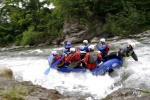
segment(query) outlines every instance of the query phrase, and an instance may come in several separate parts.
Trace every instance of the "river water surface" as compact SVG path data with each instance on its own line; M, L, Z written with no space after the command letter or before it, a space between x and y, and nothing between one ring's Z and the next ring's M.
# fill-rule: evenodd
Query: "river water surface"
M117 41L113 41L109 42L110 45L113 50L117 50L121 46L125 46L127 42L131 42L135 43L135 47L134 51L135 51L137 55L139 60L138 62L134 61L131 57L127 58L125 58L124 65L119 69L117 69L110 75L107 74L103 76L93 76L90 72L82 73L62 73L57 71L53 69L50 69L50 73L46 76L44 75L44 71L49 67L47 59L53 49L57 50L61 50L63 48L61 47L54 48L50 47L40 47L29 49L12 50L2 51L2 47L0 53L0 66L4 66L9 68L13 71L15 79L19 80L20 81L31 81L34 83L32 84L37 84L49 89L54 89L58 90L61 94L67 95L74 96L77 98L81 98L85 96L91 99L98 99L98 100L105 97L106 96L110 93L120 88L128 87L129 88L137 88L146 90L150 90L150 43L150 39L148 38L144 38L139 41L131 39L124 39Z

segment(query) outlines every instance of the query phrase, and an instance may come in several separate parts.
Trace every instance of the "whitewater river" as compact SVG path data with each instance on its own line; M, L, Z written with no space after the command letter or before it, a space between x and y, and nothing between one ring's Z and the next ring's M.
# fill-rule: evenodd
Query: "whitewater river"
M81 98L85 96L88 97L87 100L90 99L99 99L103 98L110 93L120 88L126 87L137 88L141 89L150 90L150 39L148 38L144 38L139 41L131 39L127 39L116 41L109 42L111 47L116 50L121 46L126 45L127 42L131 42L135 43L135 51L137 55L139 60L138 62L134 61L131 57L125 59L124 65L120 69L116 69L110 76L107 74L103 76L93 76L90 72L84 73L62 73L52 69L50 69L50 73L46 76L44 75L44 71L49 67L48 63L47 58L50 54L53 49L57 50L61 50L63 48L53 48L47 47L41 48L41 47L29 49L13 50L2 51L2 47L0 53L0 66L4 66L9 68L13 71L15 79L19 80L20 81L31 81L34 83L32 84L37 84L49 89L54 89L58 90L61 94L67 95L74 96L77 98Z

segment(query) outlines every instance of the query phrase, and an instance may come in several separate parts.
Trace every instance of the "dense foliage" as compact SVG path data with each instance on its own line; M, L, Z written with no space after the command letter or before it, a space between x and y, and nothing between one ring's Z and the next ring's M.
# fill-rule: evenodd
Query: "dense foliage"
M0 9L0 46L8 45L8 44L12 43L16 45L34 45L39 43L43 43L57 36L61 33L63 23L63 19L58 16L60 15L56 13L53 9L49 9L48 6L44 6L46 5L50 5L50 2L39 2L39 0L5 0L3 1L3 5Z
M150 0L145 0L144 2L141 0L42 0L44 1L38 0L3 0L3 2L0 1L2 5L1 4L0 11L0 46L4 46L9 44L12 43L18 45L34 45L39 43L43 43L51 39L56 37L60 34L62 33L63 24L64 20L66 20L70 19L74 17L79 18L81 23L87 23L93 26L98 21L102 23L102 31L107 33L110 34L123 36L125 35L138 33L145 30L150 29ZM50 5L52 2L55 6L54 10L49 8L45 5Z

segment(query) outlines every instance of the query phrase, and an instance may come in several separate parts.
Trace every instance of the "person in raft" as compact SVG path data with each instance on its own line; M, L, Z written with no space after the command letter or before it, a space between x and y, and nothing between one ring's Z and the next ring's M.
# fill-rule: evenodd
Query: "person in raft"
M136 61L138 61L138 58L136 54L133 49L134 49L135 44L131 43L128 43L126 47L119 48L119 51L118 52L114 52L110 53L107 57L108 59L115 58L119 58L130 57L130 56Z
M83 40L83 44L86 45L82 48L79 48L80 52L81 51L89 52L88 46L89 48L90 44L88 42L88 40Z
M74 67L80 67L80 62L81 64L80 60L81 62L80 51L75 49L76 48L70 48L70 53L65 57L65 61L66 65L69 65L70 64L78 61L79 63Z
M100 46L96 45L97 48L100 52L102 56L102 61L106 61L108 59L106 57L110 49L110 47L107 43L106 45L105 38L101 38L103 39L100 39L100 41L102 45L103 46L98 47Z
M86 53L90 51L89 50L88 48L90 45L88 42L88 40L83 40L84 47L82 48L77 48L80 50L81 54L81 59L83 59ZM82 61L83 66L85 66L85 65Z
M54 56L52 63L52 64L56 62L56 61L61 59L62 57L60 54L59 56L57 51L52 51L52 55ZM63 58L57 66L58 67L62 67L64 64L64 60Z
M84 58L84 63L85 63L87 68L91 70L97 67L98 63L101 61L102 57L100 54L100 53L94 51L94 47L96 47L94 45L90 45L88 48L89 50L88 54L87 52Z
M64 53L66 53L70 52L70 49L72 46L71 42L66 41L64 42L64 46L65 50Z

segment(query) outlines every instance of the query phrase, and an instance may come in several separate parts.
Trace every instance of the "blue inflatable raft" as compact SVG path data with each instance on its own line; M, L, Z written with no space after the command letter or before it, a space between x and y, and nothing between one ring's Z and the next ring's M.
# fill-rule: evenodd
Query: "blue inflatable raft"
M110 72L115 69L121 67L123 63L123 60L118 58L113 58L111 59L110 59L107 61L99 64L95 69L91 70L90 70L93 75L100 75L104 74L108 72ZM76 68L76 67L72 69L71 69L66 66L61 67L59 68L56 66L52 67L50 67L57 70L61 72L67 73L71 72L75 72L79 73L82 72L80 73L84 72L87 72L89 69L82 67Z

